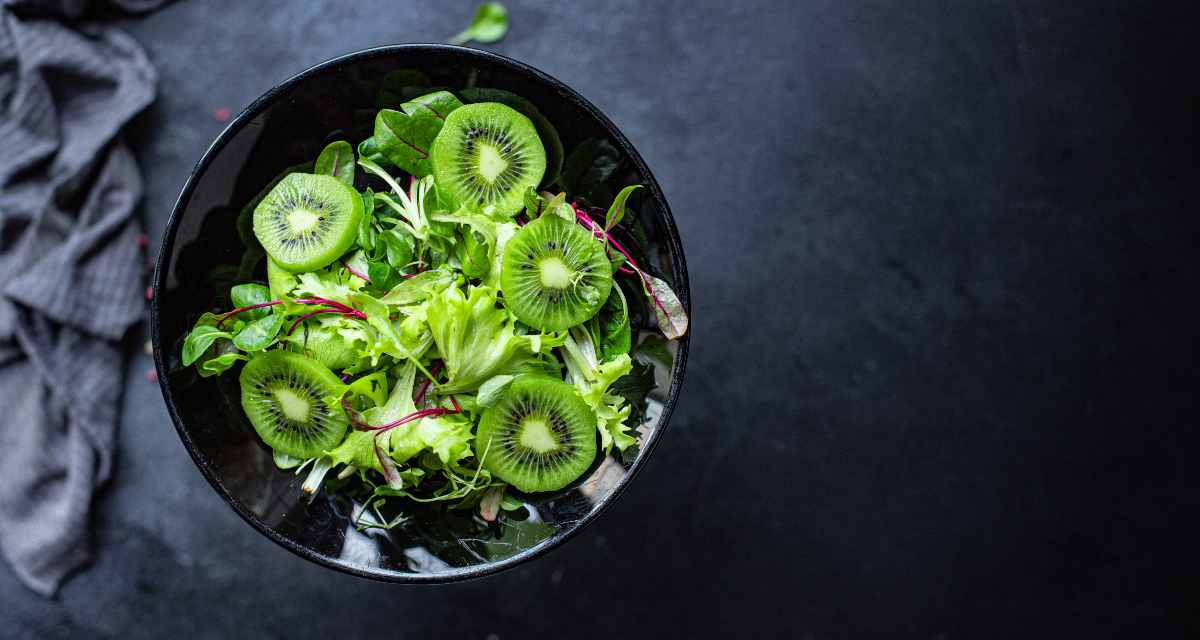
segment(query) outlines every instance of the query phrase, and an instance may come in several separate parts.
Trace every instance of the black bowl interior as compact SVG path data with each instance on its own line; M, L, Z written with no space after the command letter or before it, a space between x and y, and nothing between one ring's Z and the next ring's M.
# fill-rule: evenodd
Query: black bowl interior
M636 451L608 455L582 482L554 495L525 497L528 518L486 525L469 511L423 508L406 509L406 521L390 529L357 530L352 521L362 510L351 492L323 491L310 500L300 491L302 478L275 468L270 451L258 440L240 408L236 370L215 378L202 378L180 364L181 343L197 317L206 310L228 307L227 289L233 279L264 278L262 265L242 261L246 250L238 231L239 211L278 174L291 166L312 161L328 141L344 137L355 144L369 135L376 109L395 101L400 86L424 75L430 85L455 90L467 87L500 88L527 98L556 128L568 154L586 141L606 141L614 151L618 168L595 185L598 200L633 182L646 185L631 202L649 268L671 283L687 308L689 296L684 258L675 226L658 185L628 141L595 107L561 83L532 68L488 52L440 45L402 45L363 51L323 63L277 86L240 114L205 153L186 184L165 231L155 275L152 327L156 362L166 403L182 440L205 477L244 519L287 549L327 566L369 577L402 582L444 581L486 574L533 557L564 540L597 515L615 497L646 460L669 417L682 381L688 341L686 337L642 360L652 366L657 387L650 392ZM624 283L643 339L653 334L652 316L632 281Z

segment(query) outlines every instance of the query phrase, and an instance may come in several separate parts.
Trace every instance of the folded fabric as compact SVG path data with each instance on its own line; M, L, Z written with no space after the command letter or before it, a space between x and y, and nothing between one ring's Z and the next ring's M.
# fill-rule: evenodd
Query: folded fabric
M143 192L137 164L119 135L123 126L153 100L156 74L137 42L119 31L99 24L69 25L61 21L83 15L88 7L86 0L6 1L0 7L0 147L6 151L0 157L0 403L5 409L0 420L0 551L21 580L36 592L52 596L66 575L89 560L89 513L94 492L110 475L124 365L120 340L143 313L142 251L137 240L141 227L134 213ZM111 4L127 9L146 11L162 1L128 0Z

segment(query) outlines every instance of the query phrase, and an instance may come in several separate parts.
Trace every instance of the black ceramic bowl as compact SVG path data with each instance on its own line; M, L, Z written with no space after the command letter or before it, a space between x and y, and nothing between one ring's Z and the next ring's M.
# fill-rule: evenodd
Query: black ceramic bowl
M526 497L529 518L487 526L471 512L414 507L405 523L391 529L356 530L350 518L359 508L351 492L323 490L312 500L300 492L301 478L276 468L269 450L258 440L240 407L236 370L205 379L180 364L181 343L198 315L214 307L228 308L227 291L232 279L264 278L263 265L242 258L246 252L238 222L240 209L277 175L293 165L312 161L329 139L345 138L355 143L368 136L376 109L397 102L412 82L455 90L470 87L505 89L530 101L557 130L568 155L587 141L606 141L617 167L592 175L603 179L589 187L597 201L631 183L646 185L631 202L649 268L671 283L687 309L690 291L679 237L660 187L632 145L604 115L571 88L531 67L489 52L442 45L399 45L366 50L324 62L276 86L238 115L203 155L182 190L163 237L153 284L152 337L157 369L166 404L185 447L211 485L248 523L288 550L323 565L365 577L398 582L442 582L485 575L531 559L566 540L594 518L623 490L647 459L667 423L680 390L688 347L687 336L645 361L653 364L657 387L650 394L635 452L605 457L584 480L555 495ZM654 333L652 317L635 288L626 288L638 322L642 340Z

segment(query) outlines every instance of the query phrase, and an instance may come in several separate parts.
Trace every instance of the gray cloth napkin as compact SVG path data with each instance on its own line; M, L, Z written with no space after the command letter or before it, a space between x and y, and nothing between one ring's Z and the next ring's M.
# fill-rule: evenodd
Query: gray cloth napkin
M137 163L119 136L123 126L154 99L156 73L135 40L109 26L63 22L86 12L87 0L3 1L0 5L0 408L0 551L22 582L43 595L53 595L65 576L89 560L89 513L94 491L110 477L123 367L121 339L143 313L143 260L135 209L143 193ZM111 3L123 9L144 10L161 3L133 0Z

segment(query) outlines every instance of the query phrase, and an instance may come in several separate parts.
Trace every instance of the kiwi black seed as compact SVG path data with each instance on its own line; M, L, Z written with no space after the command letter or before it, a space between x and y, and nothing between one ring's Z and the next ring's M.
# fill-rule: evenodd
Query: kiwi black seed
M501 285L506 305L516 317L529 326L547 331L559 331L583 322L594 316L608 296L613 284L611 264L605 255L602 244L583 228L556 215L547 214L523 226L506 244L502 261Z
M348 427L348 420L340 408L326 403L325 397L337 395L342 385L340 381L330 370L311 358L287 351L275 350L256 355L243 369L239 378L243 409L258 434L266 444L277 451L301 458L314 457L340 443Z
M595 415L570 384L547 376L526 374L514 380L496 403L483 412L474 444L475 453L485 467L502 480L527 493L551 491L563 488L578 478L590 467L597 453L597 435Z
M522 208L526 191L540 183L546 168L546 153L535 127L528 118L510 107L497 103L477 103L457 108L448 115L432 146L431 157L433 173L440 194L446 195L456 203L489 214L512 215Z
M359 223L363 213L363 200L354 188L331 176L300 173L292 173L281 180L262 200L254 210L253 219L254 232L266 251L278 265L291 272L303 272L322 268L340 257L356 239Z

